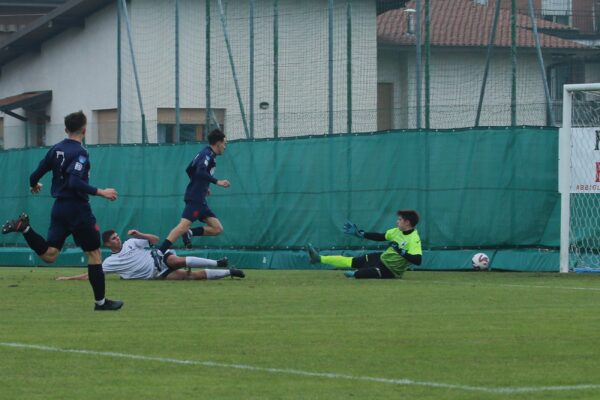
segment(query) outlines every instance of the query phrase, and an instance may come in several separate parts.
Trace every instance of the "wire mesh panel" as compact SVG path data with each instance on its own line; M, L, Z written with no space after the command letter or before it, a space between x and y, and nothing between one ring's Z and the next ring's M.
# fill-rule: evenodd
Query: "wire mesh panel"
M595 79L592 64L586 62L596 49L589 41L572 39L579 28L570 16L574 10L546 2L530 12L528 2L508 0L409 0L405 1L335 0L208 0L204 1L184 0L120 0L119 61L120 94L118 108L120 133L117 137L122 143L141 142L145 133L149 142L172 143L203 140L208 130L217 127L224 129L230 139L268 138L418 128L446 129L479 126L545 126L560 121L556 113L561 101L562 84ZM582 8L594 12L596 3L590 1ZM421 43L421 58L417 57L417 43Z
M598 154L600 150L600 90L578 90L571 93L571 191L570 200L569 241L569 248L570 252L569 263L569 268L590 268L597 269L600 273L600 158Z

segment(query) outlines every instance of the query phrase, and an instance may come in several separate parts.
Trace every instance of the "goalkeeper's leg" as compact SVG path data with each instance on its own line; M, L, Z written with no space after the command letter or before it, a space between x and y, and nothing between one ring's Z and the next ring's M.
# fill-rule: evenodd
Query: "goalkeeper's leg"
M328 256L320 256L320 262L324 264L331 265L337 268L346 269L352 268L353 258L339 255L332 255Z
M380 265L380 259L381 253L370 253L365 255L357 257L350 257L338 255L326 256L320 256L320 263L331 265L343 269L351 269L349 268L357 269L368 268L378 266Z

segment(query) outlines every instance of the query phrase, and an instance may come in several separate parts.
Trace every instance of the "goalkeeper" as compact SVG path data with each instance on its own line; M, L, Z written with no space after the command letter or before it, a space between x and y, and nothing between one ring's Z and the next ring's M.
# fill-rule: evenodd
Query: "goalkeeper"
M418 232L415 228L419 221L419 214L413 210L398 210L397 215L396 228L389 229L385 233L367 232L358 228L355 224L349 221L343 226L344 233L361 238L377 241L389 241L389 247L383 252L370 253L357 257L349 257L338 255L321 256L309 243L307 249L312 264L321 263L349 270L344 273L349 278L353 277L357 279L386 279L401 278L403 274L411 265L420 265L422 261L422 253L421 242Z

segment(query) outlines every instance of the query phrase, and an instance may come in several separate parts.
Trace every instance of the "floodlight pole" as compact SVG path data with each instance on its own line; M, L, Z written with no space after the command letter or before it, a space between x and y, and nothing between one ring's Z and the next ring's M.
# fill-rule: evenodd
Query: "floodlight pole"
M347 77L346 82L347 90L347 132L348 134L352 133L352 63L352 0L346 0L346 73Z
M489 70L492 54L494 47L497 28L498 20L500 12L500 7L501 1L497 0L495 10L492 28L491 27L490 39L488 45L487 51L486 62L484 73L483 80L481 88L480 93L477 112L476 116L475 127L479 126L482 107Z
M246 120L246 116L242 99L234 61L229 36L229 32L227 26L223 7L222 0L218 0L219 11L220 15L220 19L223 32L230 65L234 82L243 125L245 133L247 139L250 138L249 128Z
M329 135L333 134L334 127L333 118L333 78L334 80L333 73L333 28L333 8L334 0L328 0L328 133Z
M430 130L430 61L431 50L430 45L430 0L425 0L424 6L425 8L425 128Z
M249 125L250 137L254 139L255 131L254 133L255 119L255 106L254 108L255 94L254 83L255 77L255 36L254 32L255 26L255 18L254 14L255 8L255 0L249 0L249 71Z
M211 0L206 0L205 7L205 25L206 23L205 32L205 96L206 100L205 125L205 139L212 129L211 122L211 78L211 11L210 4Z
M122 62L121 29L121 12L122 14L120 3L118 3L117 6L117 73L117 144L121 144L122 138L122 131L121 127L122 119Z
M179 11L180 7L179 0L175 0L175 135L174 142L179 144L180 140L180 50L179 46L180 32L180 24Z
M539 66L543 82L547 111L550 125L555 127L555 122L554 113L552 109L550 95L542 53L539 38L536 21L534 13L533 0L528 0L529 13L531 20L533 32L536 48L536 52Z
M136 86L140 110L142 121L142 143L146 144L147 140L147 136L145 120L145 116L143 106L138 74L132 37L129 17L125 0L121 0L121 3L127 30L130 51L131 55L132 63Z
M416 42L416 60L415 64L416 72L416 128L419 129L421 128L421 116L422 112L421 103L421 38L421 0L415 0L416 6L416 30L415 34Z
M510 104L511 112L511 126L516 126L517 122L517 115L516 111L517 101L516 93L517 87L516 80L517 82L517 38L516 21L517 15L516 4L516 0L511 0L511 71L511 106Z
M279 72L279 0L274 0L273 7L273 79L273 134L274 138L278 137L279 126L278 122L279 118L279 92L278 88Z

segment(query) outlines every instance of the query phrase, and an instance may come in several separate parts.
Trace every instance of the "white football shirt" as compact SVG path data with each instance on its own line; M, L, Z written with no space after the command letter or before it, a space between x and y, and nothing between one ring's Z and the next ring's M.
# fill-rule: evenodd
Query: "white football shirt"
M127 240L122 244L122 248L120 252L112 254L103 261L102 268L105 273L118 273L122 279L152 279L158 274L150 250L146 249L151 245L146 239L137 239L133 238Z

